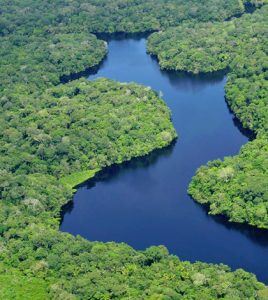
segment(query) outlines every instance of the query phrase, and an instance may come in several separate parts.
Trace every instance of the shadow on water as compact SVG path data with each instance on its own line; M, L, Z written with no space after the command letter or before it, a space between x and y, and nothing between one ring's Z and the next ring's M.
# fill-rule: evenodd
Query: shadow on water
M145 169L156 163L161 158L168 157L171 155L177 141L176 138L171 144L166 147L161 149L157 149L146 155L142 157L137 157L125 162L118 164L114 164L103 169L99 172L91 179L75 187L78 189L80 187L84 187L89 190L95 187L98 182L104 182L108 183L113 180L114 180L121 175L137 169ZM70 201L64 205L61 210L61 225L64 219L64 215L71 212L74 206L73 201Z
M94 33L97 37L97 38L107 41L105 42L116 41L122 41L127 39L131 39L135 41L139 41L140 39L147 38L153 33L157 31L146 31L148 32L128 33L123 32L111 33L103 33L105 32Z
M115 164L111 166L107 167L98 173L94 178L95 179L90 180L83 184L84 188L85 186L89 189L95 186L97 182L101 182L103 181L108 182L115 179L124 173L127 173L134 170L139 169L146 169L151 166L157 163L160 158L167 158L171 155L177 141L176 140L168 146L162 149L158 149L143 157L137 157L123 163L119 164Z
M228 68L214 72L210 73L202 73L194 74L189 72L183 71L178 71L163 69L160 68L159 63L157 56L148 54L154 63L156 63L159 67L159 71L163 77L167 78L172 86L176 89L187 88L197 90L202 89L207 85L217 84L221 82L224 79L228 72Z
M163 70L159 68L159 70L164 77L168 78L169 82L173 86L177 89L185 88L189 87L189 89L193 90L199 90L205 88L206 84L210 85L220 83L225 78L228 73L228 68L224 70L219 71L210 73L205 73L193 74L188 72L168 70ZM240 132L243 135L250 141L254 140L256 138L256 134L251 130L244 127L239 119L234 115L226 98L225 97L225 101L229 112L233 116L232 120L234 125ZM156 63L160 63L159 62L156 56L151 56Z
M149 154L143 157L134 158L121 164L115 164L107 167L97 173L95 177L91 179L76 187L77 188L81 187L85 188L89 190L95 187L98 183L103 182L108 183L115 180L122 175L129 172L139 169L146 169L155 164L156 164L159 159L163 157L168 158L172 153L177 142L175 139L170 145L164 148L155 150ZM202 211L206 214L208 218L212 219L214 222L223 226L230 231L237 231L244 235L255 243L261 246L266 247L268 246L268 237L267 230L263 229L259 229L245 224L236 223L228 221L226 217L222 215L209 215L209 206L197 203L194 199L190 197L197 208ZM71 212L74 207L74 202L70 200L67 204L62 207L61 216L61 224L64 219L64 215ZM243 128L240 122L237 118L233 118L234 124L244 135L253 138L253 133L250 131Z
M268 262L267 258L268 242L268 232L245 225L228 222L225 217L208 215L208 209L192 200L187 193L187 187L197 168L213 159L222 159L226 156L237 155L241 146L255 137L249 130L244 129L241 123L231 112L224 98L224 88L227 70L217 73L193 75L184 72L162 71L156 59L148 55L146 51L144 35L122 35L104 37L109 43L109 53L97 70L90 70L90 80L104 77L123 82L135 82L148 86L159 92L172 112L172 119L179 136L178 140L165 149L157 150L142 158L137 158L119 165L114 165L106 168L95 177L78 188L73 201L68 203L62 210L62 220L60 229L74 235L78 234L90 240L125 242L137 249L143 249L152 245L164 244L171 253L177 255L184 260L194 261L199 260L211 263L226 263L233 269L240 268L255 273L260 280L268 283Z
M241 133L243 135L250 141L252 141L256 138L256 134L252 131L251 130L244 127L243 126L241 121L235 116L233 116L232 120L234 125ZM226 104L228 109L231 114L232 112L232 111L229 104L228 103L226 99Z
M177 141L175 140L172 144L165 148L156 150L145 156L141 157L134 158L129 161L125 162L121 164L116 164L109 166L97 173L95 177L87 181L82 184L77 186L77 188L81 187L85 188L89 190L95 187L98 183L103 182L108 183L115 180L123 174L130 172L137 169L146 169L157 162L162 156L167 158L171 155ZM263 247L268 247L268 237L267 230L263 229L259 229L245 224L236 223L228 221L226 217L222 215L209 215L209 205L203 205L196 202L190 197L197 209L203 211L207 216L209 218L214 221L214 222L223 226L230 231L236 231L244 235L255 243ZM64 219L64 215L67 213L71 213L74 207L74 202L70 200L67 204L62 207L61 216L61 224Z
M76 80L82 78L82 77L87 78L91 75L93 75L97 74L98 70L102 68L105 63L106 59L107 59L107 55L106 55L99 64L93 67L86 68L86 69L80 72L74 73L67 75L62 75L60 78L60 83L65 84L71 81Z
M245 2L244 4L245 8L245 11L244 12L233 15L225 19L225 21L229 21L233 19L234 18L240 18L242 15L247 14L251 14L256 11L259 7L258 7L253 3L249 2Z
M228 72L226 70L217 72L214 73L216 74L201 74L203 73L197 74L192 74L185 72L179 72L164 70L160 70L164 77L167 77L171 85L175 87L176 89L180 89L181 87L194 86L196 90L203 88L208 84L210 85L212 84L216 84L222 81L225 76Z
M223 215L213 215L209 214L209 205L200 204L190 197L197 207L199 207L203 212L207 214L208 218L212 219L214 222L223 226L228 230L231 231L236 231L244 235L248 238L253 242L258 245L265 248L268 246L268 237L267 230L265 229L261 229L245 224L241 223L237 223L228 221L227 217Z

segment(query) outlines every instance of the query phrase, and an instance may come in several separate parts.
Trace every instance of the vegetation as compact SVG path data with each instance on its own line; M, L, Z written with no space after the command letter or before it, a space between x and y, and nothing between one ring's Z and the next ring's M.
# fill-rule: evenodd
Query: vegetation
M268 147L267 140L259 138L245 145L238 156L225 158L224 161L213 161L202 167L198 170L189 187L189 193L199 202L203 204L209 204L210 214L225 214L232 222L247 223L262 228L268 228L268 187L267 183L268 173Z
M241 0L211 0L207 1L161 0L142 1L138 0L40 1L13 1L1 0L0 17L0 115L0 262L0 298L8 299L193 299L265 299L268 290L252 275L240 269L232 273L227 266L182 262L176 257L170 256L164 247L152 247L144 251L137 251L124 244L90 242L58 231L61 207L71 199L74 186L94 175L97 170L114 163L119 163L168 145L176 136L170 120L170 112L153 91L135 84L122 84L104 79L91 82L82 79L62 84L68 76L98 65L107 54L107 45L91 33L98 32L133 32L163 29L180 24L182 20L209 21L219 21L243 12L245 8ZM229 79L228 96L238 114L252 116L250 120L245 117L244 124L264 135L265 131L258 120L265 116L258 107L259 99L265 99L262 93L263 86L255 85L256 80L260 81L263 72L256 69L250 78L256 88L249 90L254 94L258 89L258 97L253 101L250 111L246 112L252 98L243 98L248 92L244 86L244 96L236 103L236 90L232 89L241 75L233 72ZM251 213L260 216L261 227L267 221L263 216L263 205L255 194L251 197L260 204L261 208ZM256 155L256 162L243 167L253 170L266 159ZM230 64L237 62L239 66L238 55L230 60ZM259 149L265 149L266 141L263 136L264 146ZM242 179L239 172L235 177Z
M48 284L42 279L38 278L31 277L27 277L17 270L13 270L10 268L7 270L1 267L0 282L0 298L10 300L8 299L18 300L22 299L26 300L39 299L46 299L47 295Z
M0 178L1 196L2 200L0 204L0 237L1 281L0 294L5 295L5 299L13 299L22 294L25 299L36 293L40 299L56 298L63 299L109 299L113 298L124 299L156 299L175 298L190 299L196 298L207 299L262 299L257 295L265 295L266 289L264 285L258 282L254 276L240 269L232 273L225 265L212 265L200 263L181 262L176 256L170 256L164 247L152 247L144 251L136 251L125 244L90 242L80 237L75 237L58 231L58 222L57 218L62 204L71 197L72 192L70 188L55 181L53 176L40 174L22 175L14 175L3 171ZM30 283L34 284L34 289L29 290Z
M96 169L92 170L88 170L77 172L72 173L61 178L60 177L60 182L65 185L69 186L70 188L74 188L80 184L85 182L90 179L93 178L100 169Z
M204 73L222 70L229 69L228 80L226 87L226 94L227 100L231 108L242 122L244 126L256 132L267 132L268 128L268 100L267 96L268 92L267 79L267 51L268 47L267 38L267 22L268 6L264 6L251 15L243 15L241 18L222 23L187 24L158 33L155 33L150 36L148 44L148 51L158 57L161 67L167 69L173 69L197 73Z
M4 96L1 101L5 108L9 109L11 99L15 98L17 101L21 101L22 95L28 94L40 94L41 91L60 83L61 77L82 71L87 68L95 66L99 64L106 54L107 50L107 46L105 42L97 39L94 35L86 33L76 34L71 34L56 34L43 37L33 36L13 35L1 38L0 51L1 56L0 69L0 83L1 81L0 92ZM21 103L16 105L22 105Z
M268 197L267 184L268 176L267 172L268 160L268 118L267 51L268 47L266 35L267 33L267 20L265 20L268 10L267 5L250 18L248 16L236 23L240 25L240 29L239 36L242 36L242 42L230 64L231 73L228 77L228 81L226 87L226 96L231 108L242 122L244 126L256 132L257 139L244 147L239 155L233 158L226 158L223 163L216 164L209 164L206 171L200 169L189 188L190 194L198 201L202 203L207 194L205 190L211 193L206 202L210 204L210 212L213 214L224 214L232 221L250 224L262 228L268 228ZM218 176L224 170L232 173L230 178L224 184ZM251 18L254 25L250 27ZM248 33L243 36L244 30Z
M154 33L148 38L148 52L158 57L161 68L168 69L191 72L197 74L223 70L229 67L235 72L242 71L245 64L249 74L260 68L264 62L266 49L267 51L266 30L265 26L267 23L267 6L264 6L252 14L245 14L239 18L234 18L230 21L226 22L204 23L193 23L186 22L178 27L174 27L166 30ZM248 54L255 54L254 60L260 59L260 61L253 63L253 58ZM252 63L244 61L248 57ZM254 47L249 47L254 41Z
M259 7L263 5L268 3L268 1L266 0L248 0L250 1L244 0L244 4L246 5L248 4L256 6L254 7Z
M29 0L11 2L6 0L1 0L1 12L0 35L6 35L18 30L23 33L39 34L44 29L48 32L120 32L140 32L156 30L165 27L177 25L184 20L193 19L204 21L224 20L226 18L243 12L245 8L242 0L192 0L188 1L180 0L150 0L146 1L138 0L114 0L110 1L102 0L90 0L86 1L82 0L72 1L65 0L57 1L49 1L45 2L40 0L35 1ZM252 0L256 2L263 2L263 0Z
M114 163L120 163L135 157L147 154L155 149L167 146L177 136L170 120L170 113L163 101L158 98L156 93L145 87L140 87L134 84L121 84L105 79L90 81L83 79L62 85L47 90L29 105L30 101L26 102L24 107L5 111L1 132L2 152L0 164L4 169L17 173L47 173L60 177L74 172L105 167Z
M268 6L264 6L251 15L243 15L241 18L222 23L191 24L186 23L178 27L161 32L152 34L149 39L148 51L158 57L162 68L188 71L193 73L210 72L227 69L229 72L226 87L226 97L230 107L241 121L244 126L254 131L257 135L257 139L245 146L237 157L227 158L223 161L212 161L205 167L200 167L189 188L189 192L199 203L209 204L210 214L222 214L227 216L230 221L245 223L262 228L268 228L268 199L267 184L268 176L267 172L268 160L268 104L267 65L268 57L267 28L268 24L267 20Z

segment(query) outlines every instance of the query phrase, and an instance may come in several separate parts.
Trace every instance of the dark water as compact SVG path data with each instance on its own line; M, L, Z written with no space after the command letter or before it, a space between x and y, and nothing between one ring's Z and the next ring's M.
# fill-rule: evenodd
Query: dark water
M162 72L154 59L145 53L145 39L121 39L109 41L109 54L97 73L90 76L90 80L100 77L106 77L123 82L133 81L151 87L162 94L165 101L172 111L173 121L180 138L171 146L141 159L136 159L120 166L109 168L95 179L80 187L74 197L74 201L65 210L60 230L80 235L90 240L125 242L137 249L143 249L152 245L165 245L172 254L178 255L182 260L199 261L228 264L234 269L241 267L256 274L259 279L268 283L268 237L266 232L245 226L230 224L220 217L208 216L205 208L195 203L187 194L187 187L197 168L208 161L230 155L237 154L241 146L248 141L247 133L240 130L239 123L229 111L224 99L224 87L226 79L223 74L195 77L184 74Z

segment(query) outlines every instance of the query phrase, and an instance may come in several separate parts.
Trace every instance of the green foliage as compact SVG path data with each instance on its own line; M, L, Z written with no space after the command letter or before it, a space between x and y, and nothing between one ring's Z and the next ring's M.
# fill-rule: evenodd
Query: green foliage
M265 6L250 15L245 14L240 18L235 18L227 22L205 23L192 23L186 22L178 27L169 28L169 29L152 34L149 38L148 43L148 52L158 57L160 65L163 69L168 69L185 71L195 73L204 73L223 70L231 66L231 71L237 73L255 73L258 69L259 73L265 70L265 65L263 65L267 49L267 42L266 38L267 30L267 14L268 8ZM245 66L247 70L242 69Z
M259 7L265 4L268 4L268 0L244 0L244 3L245 5L250 4L255 5L253 6Z
M42 300L46 300L48 296L47 287L47 283L43 280L38 278L23 276L19 272L15 272L13 275L7 274L4 275L0 274L0 298L7 300L30 300L35 299Z
M268 299L268 289L266 286L266 288L261 290L258 292L258 296L260 300L264 300Z
M36 93L49 87L60 83L60 76L67 75L83 71L87 68L95 66L99 64L106 54L107 50L107 46L105 42L97 39L94 35L86 33L74 34L68 33L66 34L49 34L45 36L30 36L12 35L1 39L0 50L1 59L0 66L0 81L1 83L0 90L5 96L1 105L6 105L6 101L10 101L11 96L18 98L22 97L21 93L26 94Z
M62 85L47 90L36 99L32 99L32 105L26 102L23 108L8 109L4 113L4 119L1 127L2 155L0 159L0 165L7 170L18 173L48 173L60 177L74 172L105 167L114 163L120 163L135 157L147 154L153 150L166 146L177 136L170 119L170 113L163 101L158 98L156 93L145 87L141 87L135 84L122 84L106 79L91 81L81 80ZM13 146L15 141L17 147Z
M92 170L89 170L77 172L71 174L60 178L60 182L65 185L69 186L70 188L74 188L78 185L94 177L96 174L100 169L96 169Z
M222 214L227 216L229 220L248 224L263 228L268 228L268 199L267 188L268 176L267 172L268 144L268 85L267 81L268 69L267 17L268 13L268 6L264 6L250 15L243 15L241 18L222 23L201 23L194 24L186 23L178 27L161 32L152 34L149 39L148 46L148 51L158 57L162 68L181 70L194 73L219 71L220 70L229 69L228 80L226 86L226 98L231 108L244 126L254 131L258 134L257 140L245 146L237 157L227 158L222 162L217 161L209 163L207 167L201 167L192 181L189 188L189 192L197 202L209 204L210 214Z
M58 215L63 202L70 194L70 190L64 186L43 175L12 176L3 172L1 178L2 201L0 203L0 259L2 263L0 271L0 293L12 299L20 296L24 299L33 295L42 299L144 299L151 298L158 299L170 297L174 299L180 298L185 299L199 298L204 299L257 299L257 291L263 291L264 285L258 282L254 276L242 270L231 272L227 266L198 263L181 262L177 257L170 256L166 248L162 247L152 247L143 251L137 251L125 244L91 242L82 238L59 232L55 216ZM51 209L45 209L48 202L52 197L55 201ZM15 187L21 188L18 193ZM35 181L40 182L39 187Z
M180 24L184 20L214 21L221 20L244 11L243 1L237 0L189 0L132 0L46 1L34 0L12 1L2 0L0 12L0 59L0 145L1 149L0 168L0 298L7 299L224 299L256 299L265 297L266 289L253 275L241 270L233 272L226 266L184 262L170 255L164 247L152 247L144 251L136 251L127 245L123 244L90 242L58 231L61 207L71 199L74 186L95 174L97 170L114 163L119 163L166 146L175 138L176 134L170 120L170 111L152 90L133 84L122 84L103 79L92 82L80 80L60 85L64 76L72 75L98 65L106 55L107 47L106 43L97 39L91 32L136 32L161 29ZM227 166L221 176L229 180L233 169ZM263 206L256 212L263 225ZM250 192L256 202L255 189ZM212 69L223 69L224 64ZM230 89L230 98L235 93ZM254 120L251 124L260 124ZM259 190L263 193L261 184Z
M171 28L165 31L158 32L153 34L149 37L147 49L149 53L156 55L159 60L160 65L162 69L165 69L191 72L195 74L202 72L211 72L226 69L232 59L232 55L233 47L231 42L226 41L232 38L229 36L229 32L233 29L233 25L230 21L225 23L197 23L193 24L189 23L185 23L179 27Z
M241 26L236 30L239 32L237 44L240 44L230 65L231 70L226 87L226 96L231 108L242 122L244 126L255 131L258 135L258 139L243 148L238 156L233 158L226 158L221 164L200 169L190 185L189 192L195 199L201 203L207 198L205 202L210 204L210 212L213 214L224 214L232 221L245 223L262 228L268 228L268 193L267 186L268 176L267 172L268 164L268 114L267 53L268 46L266 37L267 31L267 18L268 6L265 6L251 18L248 16L243 19L235 22ZM228 179L224 184L217 176L224 168L231 168L234 172L233 177ZM254 26L250 25L253 18Z
M15 175L4 170L0 170L0 195L2 210L2 214L1 231L5 230L4 224L5 216L9 215L10 210L14 211L17 207L18 211L12 216L14 222L20 223L25 221L22 217L21 221L17 219L17 214L26 214L30 218L27 222L39 222L42 215L45 222L51 225L58 224L58 220L52 218L58 218L61 206L71 199L72 193L71 188L55 180L55 177L45 174L40 174L36 173L27 175ZM5 223L11 229L14 224L9 225Z
M18 226L15 232L12 228L4 233L6 241L0 253L0 258L5 264L10 265L29 278L46 279L49 293L47 298L74 299L186 299L257 299L257 292L263 290L264 285L258 282L254 276L240 269L232 273L225 265L212 265L201 263L192 264L188 262L182 262L176 257L170 256L164 247L153 247L143 251L136 251L126 244L90 242L83 239L59 232L55 229L39 224L34 224L27 227Z
M208 204L210 209L210 214L223 214L227 216L230 221L242 223L247 223L262 228L268 228L268 187L267 183L268 173L268 147L267 140L258 138L244 146L238 156L225 158L224 161L213 161L202 167L198 170L189 187L189 193L199 202L203 204Z
M222 70L229 69L228 80L226 87L226 94L227 100L231 108L242 122L245 127L255 131L264 133L268 131L268 110L267 57L268 42L267 41L267 23L268 6L264 6L251 15L243 15L241 18L222 23L201 23L193 24L186 23L178 27L169 29L165 31L152 34L149 39L148 46L148 51L158 57L161 67L167 69L172 69L186 71L194 73L204 73Z
M192 19L203 21L223 20L226 18L244 11L244 6L241 0L149 0L145 1L139 0L115 0L111 1L101 0L90 0L86 1L82 0L72 1L63 0L59 1L50 1L32 0L16 1L12 3L6 0L1 0L1 11L0 34L5 35L13 32L18 29L23 33L27 32L35 33L39 33L40 28L45 28L49 31L74 32L142 32L150 30L157 30L161 27L165 27L177 25L183 20Z

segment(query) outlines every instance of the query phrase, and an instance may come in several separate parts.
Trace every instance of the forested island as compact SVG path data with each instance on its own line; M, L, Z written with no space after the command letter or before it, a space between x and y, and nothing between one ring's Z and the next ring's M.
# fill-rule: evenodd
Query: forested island
M190 185L189 192L200 203L210 204L211 214L225 214L231 221L247 223L262 228L268 228L267 156L267 30L267 7L264 1L218 0L200 1L151 0L146 2L138 0L86 1L25 1L13 2L2 0L0 11L0 96L1 108L0 207L0 299L233 299L268 299L267 286L257 281L255 276L240 269L235 271L224 265L185 262L169 254L166 248L153 246L143 251L137 251L125 244L93 242L58 231L61 207L71 200L75 186L93 176L104 167L147 154L170 144L177 136L171 121L171 113L161 98L151 89L134 83L126 84L104 79L89 81L84 79L72 80L72 76L101 64L108 50L106 42L97 38L97 33L136 32L154 32L149 39L148 51L158 57L161 67L195 73L228 70L226 97L230 107L245 126L256 133L256 138L242 148L239 156L211 162L200 168ZM253 14L246 14L239 18L231 18L245 13L247 4L257 9Z

